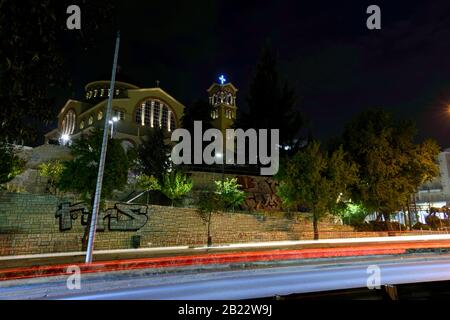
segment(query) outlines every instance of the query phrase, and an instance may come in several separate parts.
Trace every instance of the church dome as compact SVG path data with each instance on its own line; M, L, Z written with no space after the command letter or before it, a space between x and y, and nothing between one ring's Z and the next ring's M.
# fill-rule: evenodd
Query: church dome
M91 102L97 102L108 98L110 93L110 80L98 80L88 83L85 87L85 97L86 101ZM113 98L123 98L127 97L127 89L140 89L136 85L121 81L116 78Z

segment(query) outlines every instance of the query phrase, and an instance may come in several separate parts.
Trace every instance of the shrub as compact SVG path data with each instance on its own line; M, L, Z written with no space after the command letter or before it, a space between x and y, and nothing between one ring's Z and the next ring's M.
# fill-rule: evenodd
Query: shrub
M58 160L52 160L54 161L50 161L43 163L41 163L38 167L39 174L40 176L48 178L48 188L51 194L52 193L56 193L57 191L57 186L61 178L62 173L64 169L64 165L62 161Z
M149 176L145 174L142 174L137 177L137 186L141 188L148 191L153 190L159 190L161 187L158 181L158 179L153 176L154 175Z
M246 196L244 191L240 190L241 185L237 183L237 178L228 179L228 178L223 181L215 181L216 190L215 193L223 204L223 208L230 208L234 209L237 205L238 206L244 202Z
M172 200L172 206L175 200L180 198L186 194L191 190L193 186L193 182L188 176L181 172L174 170L170 172L163 175L161 186L159 190L167 197Z
M414 224L412 228L415 230L431 230L431 227L429 225L418 222L415 224Z

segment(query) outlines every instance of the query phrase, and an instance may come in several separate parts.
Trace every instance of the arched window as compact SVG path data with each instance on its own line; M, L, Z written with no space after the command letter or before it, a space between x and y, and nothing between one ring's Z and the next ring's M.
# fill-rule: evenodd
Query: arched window
M88 119L88 124L91 125L93 124L93 116L91 115Z
M75 128L76 122L76 115L74 111L75 110L69 110L66 114L61 124L62 134L66 135L70 135L73 134Z
M122 110L118 109L114 109L113 113L115 117L117 117L118 120L125 120L125 112Z
M176 129L175 117L174 113L169 106L158 100L153 99L149 99L141 103L137 108L135 116L135 122L143 126L156 127L166 130L171 131Z

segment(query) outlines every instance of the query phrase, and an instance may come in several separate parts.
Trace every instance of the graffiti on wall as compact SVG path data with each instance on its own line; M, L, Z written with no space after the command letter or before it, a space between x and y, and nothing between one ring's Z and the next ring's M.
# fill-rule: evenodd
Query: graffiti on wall
M276 191L277 185L278 187L278 182L268 177L264 177L238 176L238 183L242 186L242 190L243 190L247 193L247 197L243 205L243 209L248 210L280 210L282 203L281 199L277 196Z
M100 209L97 225L97 231L105 231L106 227L110 231L136 231L143 227L147 223L148 219L149 208L147 206L123 203L116 203L113 208L110 208L104 211ZM59 220L59 227L60 231L67 231L72 229L73 221L80 220L81 225L88 225L89 211L87 205L82 202L72 204L69 202L64 202L59 205L55 215Z

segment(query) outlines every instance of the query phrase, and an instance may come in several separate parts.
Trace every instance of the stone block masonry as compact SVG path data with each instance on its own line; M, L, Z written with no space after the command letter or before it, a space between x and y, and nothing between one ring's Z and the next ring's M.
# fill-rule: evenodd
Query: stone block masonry
M74 217L70 230L60 231L59 219L55 215L58 209L58 205L65 200L55 196L15 193L0 193L0 255L14 255L80 251L84 227L81 223L81 216ZM107 228L103 231L97 233L95 245L95 249L100 250L134 248L137 235L140 247L159 247L185 245L205 245L207 240L207 228L194 208L185 208L149 205L147 209L148 220L138 231L112 231ZM265 241L298 240L312 239L313 235L312 224L308 215L297 213L287 215L281 212L273 212L264 214L223 213L213 214L211 229L213 244L220 244ZM351 227L335 224L331 219L320 222L319 229L323 238L328 238L349 236L354 233ZM126 215L115 219L129 219ZM108 207L113 207L116 203L108 203Z

